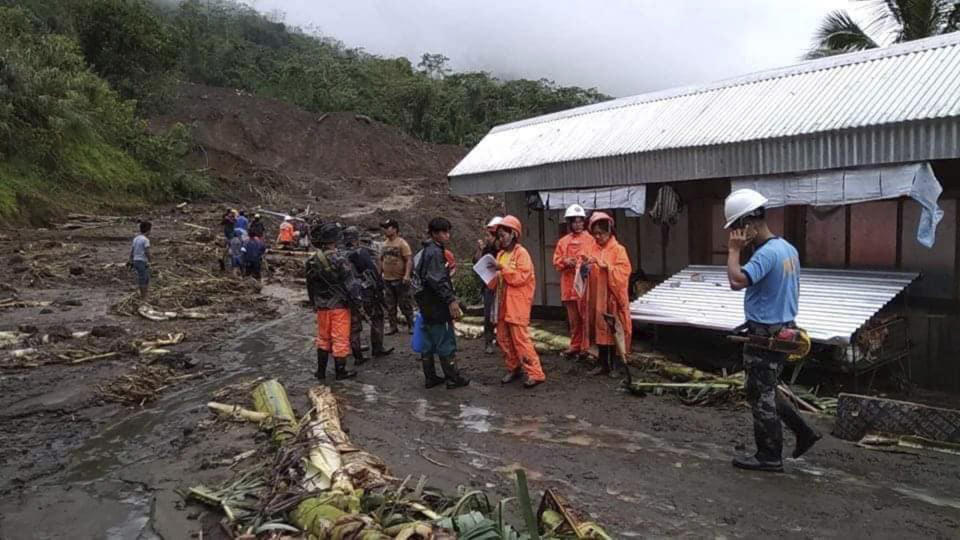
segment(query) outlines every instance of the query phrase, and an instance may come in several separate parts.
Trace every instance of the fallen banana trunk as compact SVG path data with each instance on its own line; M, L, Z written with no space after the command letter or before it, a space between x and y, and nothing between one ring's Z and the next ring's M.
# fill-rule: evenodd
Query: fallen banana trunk
M273 417L268 413L256 411L252 411L244 408L238 405L230 405L217 402L208 402L207 407L217 413L238 419L259 423L265 422Z
M569 349L570 338L531 326L529 329L530 336L536 350L541 353L548 354ZM455 330L463 337L470 339L476 339L482 337L484 333L484 329L482 324L475 324L459 321L455 323ZM471 319L477 319L472 316Z
M867 434L856 445L871 449L876 448L895 447L928 450L956 455L960 455L960 444L933 440L922 437L909 435L899 436L895 436L872 434Z
M314 387L307 392L312 408L293 438L285 438L275 454L272 467L266 472L255 468L217 490L199 486L187 490L187 496L221 509L231 524L231 533L250 530L255 535L271 531L295 532L284 520L294 525L308 537L323 540L426 540L538 538L538 529L558 531L547 537L554 539L609 539L608 535L594 523L581 523L565 508L556 503L550 507L562 513L567 526L561 534L556 523L548 529L549 514L532 519L529 497L525 503L526 527L519 531L503 521L507 498L494 507L482 491L469 491L453 504L448 496L426 489L426 478L422 476L415 488L408 487L409 477L400 483L387 475L387 468L380 459L353 445L341 425L340 410L335 396L328 387ZM294 416L283 387L274 379L258 385L253 392L256 411L214 402L207 405L214 411L258 421L262 418L284 417L288 423Z
M273 438L276 443L280 444L296 435L298 423L284 387L275 379L270 379L255 387L252 393L252 398L255 410L277 420L273 432Z
M137 309L137 313L146 319L157 322L180 318L185 319L195 319L199 320L211 318L213 315L196 311L158 311L144 304Z

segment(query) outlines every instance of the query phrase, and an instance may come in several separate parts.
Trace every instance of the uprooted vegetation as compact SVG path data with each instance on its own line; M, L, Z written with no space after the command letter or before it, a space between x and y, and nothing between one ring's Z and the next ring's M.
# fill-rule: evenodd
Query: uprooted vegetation
M282 532L306 538L371 540L402 539L459 539L518 540L530 538L564 538L609 539L598 525L583 520L557 495L548 489L537 510L533 507L524 471L517 470L517 503L524 525L517 527L507 522L513 499L504 499L494 505L483 491L462 489L454 496L429 488L425 476L413 485L410 476L402 480L391 476L384 461L354 445L342 427L338 401L328 386L312 387L308 393L312 409L298 420L282 385L274 379L258 384L252 391L253 411L240 406L212 402L207 405L220 416L258 424L272 433L270 454L252 467L238 473L220 487L194 486L183 492L187 497L217 508L224 516L221 525L232 534L271 539ZM242 453L243 459L259 453L255 451ZM236 395L233 391L219 395Z

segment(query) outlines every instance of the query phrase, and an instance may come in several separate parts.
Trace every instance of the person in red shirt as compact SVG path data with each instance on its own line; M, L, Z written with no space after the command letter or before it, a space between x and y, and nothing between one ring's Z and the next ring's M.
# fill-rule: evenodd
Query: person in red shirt
M571 338L570 346L562 355L571 358L577 358L584 352L583 339L584 321L578 305L579 297L574 289L575 274L579 257L591 249L595 242L591 236L585 232L585 225L586 213L583 207L578 204L574 204L567 207L564 217L567 223L568 233L559 239L553 257L553 264L560 277L561 299L566 309Z
M457 268L457 265L454 254L448 249L444 249L444 257L446 262L446 266L449 271L450 278L452 278L456 272Z

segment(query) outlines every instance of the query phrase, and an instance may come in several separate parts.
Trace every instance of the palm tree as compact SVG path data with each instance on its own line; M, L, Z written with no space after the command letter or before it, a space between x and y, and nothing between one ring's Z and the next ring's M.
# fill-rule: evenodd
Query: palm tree
M844 10L833 11L826 16L814 36L814 47L807 53L806 58L816 58L880 47L877 40L871 36L890 30L893 36L893 42L898 43L952 32L960 29L960 0L861 0L875 4L876 19L865 27L859 24Z

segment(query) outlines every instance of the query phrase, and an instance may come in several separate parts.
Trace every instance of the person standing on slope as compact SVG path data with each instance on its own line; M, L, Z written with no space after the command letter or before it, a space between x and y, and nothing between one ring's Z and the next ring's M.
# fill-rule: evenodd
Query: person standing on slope
M572 358L577 358L584 352L583 343L584 322L578 304L579 297L574 289L575 273L580 255L590 250L594 244L594 240L590 235L585 233L586 212L580 204L572 204L566 210L564 216L569 232L558 241L553 257L553 264L560 277L561 299L566 310L571 339L570 346L561 356Z
M521 223L516 217L509 215L504 217L498 228L498 233L501 249L497 257L497 274L487 285L496 291L495 305L497 325L496 331L498 343L503 353L508 372L501 380L502 384L507 384L525 374L524 386L531 389L547 380L529 334L530 316L536 284L533 263L528 251L520 244L522 229Z
M725 229L731 229L728 246L727 275L732 290L746 289L744 299L745 325L750 334L765 337L777 336L784 328L795 328L795 319L798 311L800 266L797 250L787 241L772 234L765 219L767 198L752 189L739 189L725 199ZM776 388L788 354L746 344L743 350L743 362L746 373L746 397L751 406L757 451L754 455L733 458L733 466L744 469L777 472L783 472L782 455L783 439L781 421L795 433L797 443L792 456L798 458L811 448L822 436L804 421L791 401ZM745 266L740 264L742 250L749 244L754 244L754 252Z

